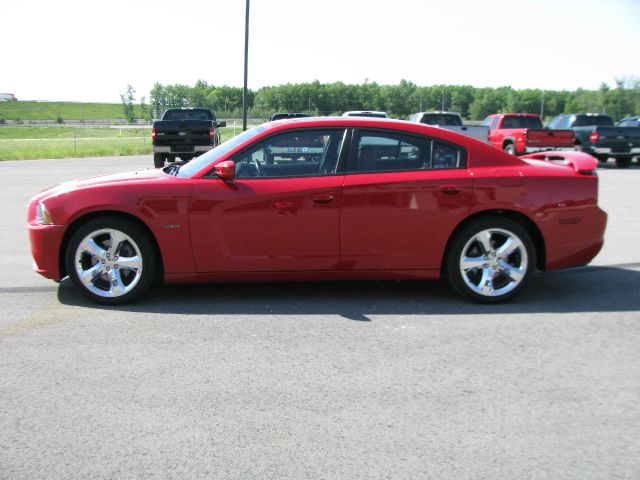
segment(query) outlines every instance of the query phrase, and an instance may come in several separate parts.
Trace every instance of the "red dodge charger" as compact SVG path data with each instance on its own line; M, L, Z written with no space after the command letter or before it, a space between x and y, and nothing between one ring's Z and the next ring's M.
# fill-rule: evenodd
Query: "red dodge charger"
M606 215L597 205L598 183L595 159L581 152L548 152L518 158L469 137L421 124L382 119L328 117L277 121L250 129L186 164L71 181L37 194L28 205L28 223L35 271L55 281L67 276L88 299L105 304L120 304L141 297L157 277L169 283L207 281L365 279L434 279L446 277L455 290L476 302L495 303L510 299L522 291L535 269L548 270L587 264L603 245Z

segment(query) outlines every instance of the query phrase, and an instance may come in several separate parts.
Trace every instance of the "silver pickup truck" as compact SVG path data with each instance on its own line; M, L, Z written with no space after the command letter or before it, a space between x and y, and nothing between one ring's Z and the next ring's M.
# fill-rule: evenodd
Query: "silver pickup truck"
M435 111L433 112L421 112L411 115L410 121L434 126L452 131L486 142L488 142L489 128L486 126L479 126L464 125L461 117L459 113L451 112Z

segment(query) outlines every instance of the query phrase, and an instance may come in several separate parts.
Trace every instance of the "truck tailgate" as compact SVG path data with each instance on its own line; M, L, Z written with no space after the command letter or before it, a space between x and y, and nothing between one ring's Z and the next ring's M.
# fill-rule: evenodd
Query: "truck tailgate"
M575 143L575 133L571 130L535 130L529 129L524 132L525 143L528 147L572 147Z

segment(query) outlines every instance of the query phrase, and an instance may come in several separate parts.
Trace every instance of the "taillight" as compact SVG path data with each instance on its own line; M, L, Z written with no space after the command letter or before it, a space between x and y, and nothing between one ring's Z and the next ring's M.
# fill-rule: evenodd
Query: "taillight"
M214 136L214 128L211 127L209 130L209 136L210 140L213 140Z
M522 134L525 142L528 140L528 130L525 129Z
M598 140L598 133L597 131L593 131L590 135L590 142L592 143L596 143Z
M152 140L155 140L156 138L156 128L152 128L151 134Z

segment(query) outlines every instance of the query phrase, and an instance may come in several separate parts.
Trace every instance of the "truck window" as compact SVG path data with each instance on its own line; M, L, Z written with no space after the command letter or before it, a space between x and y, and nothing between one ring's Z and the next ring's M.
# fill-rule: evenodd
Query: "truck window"
M518 129L522 128L531 129L543 129L541 122L538 117L524 116L506 116L503 121L501 129Z
M458 115L444 114L424 114L420 122L429 125L452 126L462 126L463 124L459 116Z
M573 123L573 127L592 126L612 126L614 125L613 121L611 117L607 115L577 115Z
M200 120L209 121L214 120L210 112L206 110L197 110L168 110L163 117L163 120Z

